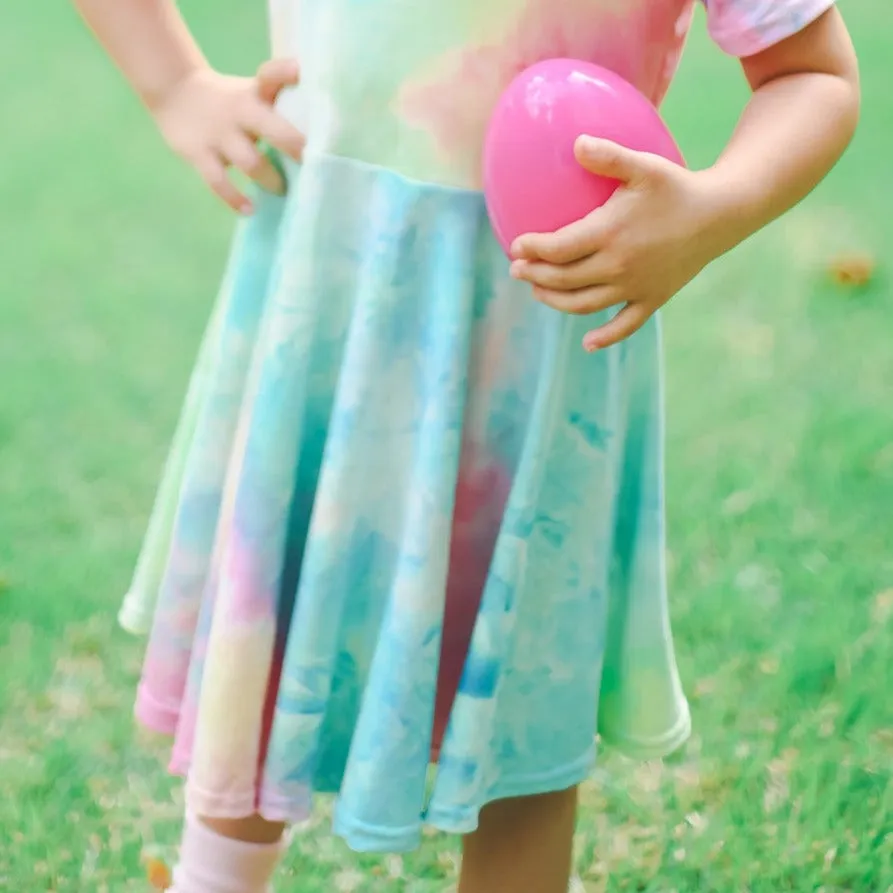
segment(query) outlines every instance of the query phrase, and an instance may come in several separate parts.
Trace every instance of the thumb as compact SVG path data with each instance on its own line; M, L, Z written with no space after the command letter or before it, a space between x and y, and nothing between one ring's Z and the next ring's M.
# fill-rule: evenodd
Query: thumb
M624 184L634 186L648 177L653 171L653 157L647 154L630 149L611 141L585 135L578 138L575 144L575 153L578 163L591 173L619 181Z
M299 69L296 61L287 59L275 59L263 63L259 68L256 75L258 95L263 102L273 105L279 94L284 88L296 85L299 80Z

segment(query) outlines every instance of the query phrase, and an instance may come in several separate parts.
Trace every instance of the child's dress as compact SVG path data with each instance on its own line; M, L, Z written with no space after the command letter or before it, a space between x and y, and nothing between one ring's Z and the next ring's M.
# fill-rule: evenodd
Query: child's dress
M301 820L315 791L337 791L336 830L358 849L401 850L416 845L424 822L455 833L474 829L481 806L494 799L561 789L583 781L594 765L596 732L636 755L660 756L679 746L690 732L689 714L677 677L667 615L664 567L661 360L657 320L617 348L589 356L580 345L593 320L558 314L533 300L526 285L513 281L489 227L479 186L481 144L487 118L503 86L526 65L551 56L576 57L612 67L658 103L670 82L692 17L693 0L275 0L271 18L274 52L301 60L303 85L282 99L280 110L304 130L309 140L304 164L290 168L288 197L262 197L257 214L241 226L196 369L122 622L131 629L152 629L136 713L150 727L175 735L172 770L188 775L189 806L201 815ZM728 52L745 56L794 33L831 5L829 0L708 0L711 31Z

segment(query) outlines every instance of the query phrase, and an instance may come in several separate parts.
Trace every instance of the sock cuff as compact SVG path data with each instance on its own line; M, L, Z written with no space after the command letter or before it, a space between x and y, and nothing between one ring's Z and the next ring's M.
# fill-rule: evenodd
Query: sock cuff
M194 814L186 813L179 863L174 874L174 888L177 893L192 893L193 889L205 893L266 893L269 881L285 849L284 841L267 844L256 844L225 837L206 825Z

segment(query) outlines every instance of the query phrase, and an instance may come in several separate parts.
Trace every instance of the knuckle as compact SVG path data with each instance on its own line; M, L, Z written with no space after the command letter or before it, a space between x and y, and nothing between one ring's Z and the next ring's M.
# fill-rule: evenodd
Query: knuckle
M590 290L573 293L536 287L535 290L540 301L561 312L572 316L583 317L592 315L602 309L597 295Z
M534 286L534 293L536 298L543 303L555 309L562 309L560 302L555 292L548 288L541 286Z
M637 316L630 314L628 318L624 320L622 325L619 329L618 334L620 339L624 339L629 337L635 333L641 326L643 321Z
M227 203L231 202L231 196L230 191L225 184L219 183L211 183L210 186L212 192Z
M300 134L289 129L282 129L274 132L269 142L281 151L291 155L303 149L303 140Z
M587 289L584 293L580 295L577 313L581 316L591 316L595 313L599 313L604 309L602 296L600 291L592 289Z
M268 164L263 156L256 152L246 156L243 168L244 172L252 178L264 175L267 170Z
M561 242L554 238L543 237L543 238L530 243L531 248L539 259L548 263L558 263L562 252L562 246Z
M575 239L561 246L561 263L566 264L571 264L582 259L589 253L588 246L588 239L578 236Z
M611 244L617 241L622 235L623 226L615 214L608 219L602 221L599 236L600 240L607 244Z
M622 165L622 160L620 154L614 149L606 149L603 158L603 162L607 168L609 168L611 173L618 173Z
M602 340L604 345L613 345L624 338L622 323L618 323L616 318L606 324L603 330Z
M551 249L548 256L544 258L554 264L562 265L571 261L573 257L573 252L571 246L566 244L558 244Z
M227 182L225 174L222 170L212 169L206 169L203 173L204 178L208 185L217 190L223 189Z
M165 140L169 148L178 156L188 162L194 163L199 153L196 140L190 137L190 135L177 128L170 128L162 131Z
M566 270L560 267L547 267L541 274L541 278L544 284L548 287L555 290L566 290L570 284L570 273Z
M615 341L619 341L624 339L632 333L633 327L629 320L625 320L622 322L617 324L612 330L611 334Z
M207 185L218 195L229 201L231 197L232 189L228 179L225 174L214 172L206 176Z
M624 249L615 249L605 261L605 272L610 279L615 281L625 279L629 273L631 264L629 253Z
M240 92L234 101L234 112L237 120L242 127L254 125L258 118L258 101L254 89L247 89Z

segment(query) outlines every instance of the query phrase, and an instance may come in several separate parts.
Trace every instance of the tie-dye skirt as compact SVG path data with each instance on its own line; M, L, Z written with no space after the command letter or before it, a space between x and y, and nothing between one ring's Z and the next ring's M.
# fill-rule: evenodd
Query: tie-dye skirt
M242 223L190 388L121 623L151 634L136 709L140 722L174 737L171 769L186 776L188 804L201 815L299 821L307 816L314 792L337 792L336 829L355 849L399 851L416 846L424 823L459 834L474 829L481 806L495 799L562 789L581 782L593 768L596 734L636 755L661 756L684 741L691 723L675 669L664 582L661 360L656 320L619 348L587 356L580 339L595 320L561 315L535 302L525 284L514 281L493 237L480 193L415 183L373 166L321 155L290 171L287 197L261 196L256 215Z

